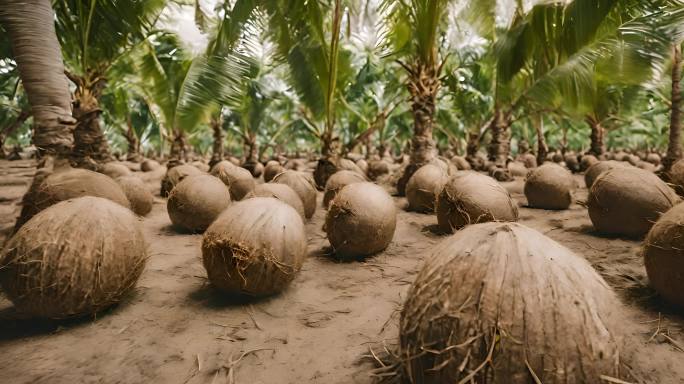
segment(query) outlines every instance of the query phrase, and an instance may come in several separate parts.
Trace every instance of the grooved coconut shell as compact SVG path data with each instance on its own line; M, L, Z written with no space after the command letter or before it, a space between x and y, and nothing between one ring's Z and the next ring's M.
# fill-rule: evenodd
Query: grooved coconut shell
M293 280L305 261L307 253L306 235L302 219L292 207L276 199L256 197L233 204L208 228L203 237L202 246L203 263L211 283L221 291L232 294L244 294L258 296L270 295L281 291Z
M141 216L145 216L151 211L154 201L154 197L144 182L138 176L124 176L116 179L116 181L125 194L130 203L131 209L132 211Z
M684 235L684 204L679 204L672 208L661 217L650 230L644 241L643 254L647 273L652 287L669 302L684 308Z
M569 208L573 200L572 193L576 186L575 181L571 173L564 168L554 163L547 163L529 172L524 188L524 192L530 207L535 208L553 210L563 210Z
M596 180L589 191L588 203L589 215L596 230L601 233L609 235L620 235L630 237L640 237L646 234L661 215L680 202L679 198L672 189L653 173L634 167L618 168L603 172Z
M292 188L285 184L273 183L258 184L252 193L251 193L245 198L262 197L270 197L275 198L293 207L300 215L302 219L305 219L304 207L300 197Z
M324 229L337 257L344 259L372 255L385 249L390 243L394 235L396 224L396 208L391 197L384 189L372 183L365 182L350 184L344 187L331 202L326 218Z
M113 179L103 174L87 170L67 167L68 168L59 168L42 180L36 180L24 197L22 211L16 225L17 229L37 213L50 206L59 202L77 197L88 196L103 197L129 209L130 204L122 189Z
M518 221L518 207L511 197L508 191L492 178L475 172L466 172L458 174L448 180L438 197L436 210L439 228L442 232L449 233L462 228L467 225L492 221Z
M290 186L300 197L304 205L305 215L307 219L311 218L314 214L316 209L317 191L312 175L309 173L297 171L291 171L289 170L276 175L271 182L284 184Z
M19 311L38 317L63 318L95 313L117 302L133 288L144 268L146 257L146 245L136 216L128 209L107 199L95 197L81 197L58 203L42 211L26 223L7 243L0 257L0 282L5 293L13 302Z
M230 205L231 201L230 192L220 179L210 175L197 175L186 178L182 181L172 190L167 202L167 211L172 223L177 227L193 232L199 232L203 231Z
M406 197L409 204L408 209L413 211L429 213L434 212L437 198L448 179L447 172L442 168L436 165L431 164L427 164L418 169L410 178L406 186Z
M590 166L587 170L585 174L585 182L588 189L590 189L596 179L604 172L611 169L620 168L628 168L629 164L618 161L612 160L606 161L601 161Z
M554 241L536 231L516 223L487 223L470 226L445 240L434 248L410 289L401 314L400 327L400 348L406 382L419 384L432 383L448 384L461 383L518 384L601 383L601 375L618 378L620 336L618 322L622 316L619 302L605 282L586 261Z
M337 172L330 177L326 183L323 200L323 206L327 209L331 201L343 187L350 184L360 182L364 182L366 181L364 176L356 172L347 170L343 170Z
M214 166L211 172L212 175L218 178L229 188L232 200L237 201L241 200L248 194L253 191L256 184L254 179L250 171L244 168L234 166L229 162L222 161Z

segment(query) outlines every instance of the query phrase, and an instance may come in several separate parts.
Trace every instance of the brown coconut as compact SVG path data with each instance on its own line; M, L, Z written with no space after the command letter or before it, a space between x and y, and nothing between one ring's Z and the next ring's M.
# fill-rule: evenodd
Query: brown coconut
M242 166L242 168L246 169L254 178L258 178L263 174L264 170L264 165L261 163L257 161L246 161Z
M585 155L581 157L580 164L580 171L583 172L587 171L590 167L599 162L599 160L593 155Z
M304 205L299 196L292 188L285 184L273 183L257 184L253 192L246 196L245 198L261 197L270 197L275 198L293 207L300 215L304 220L305 218Z
M349 159L343 158L342 158L338 160L337 167L338 171L345 170L355 172L362 175L365 175L365 172L353 161Z
M40 212L25 224L7 243L0 257L0 281L3 291L19 311L36 317L53 318L65 318L95 313L116 303L134 287L144 268L146 257L146 244L136 216L128 209L107 199L87 196L60 202Z
M277 175L271 182L285 184L291 187L300 197L304 205L305 217L308 219L312 217L316 210L317 190L311 174L304 172L288 170Z
M177 185L170 193L167 203L167 211L172 223L177 227L192 232L200 232L205 230L231 203L231 198L229 190L221 180L211 175L194 175L186 178Z
M372 180L378 180L379 178L390 174L391 170L390 165L387 161L383 160L374 160L370 162L369 161L369 165L367 173L368 177Z
M305 261L307 253L307 240L303 220L292 207L276 199L258 197L235 203L222 214L208 229L203 236L202 245L203 263L209 279L213 286L226 293L259 296L269 295L282 291L293 280Z
M661 215L680 202L679 196L670 187L654 174L635 167L613 169L602 173L596 180L589 191L588 203L589 215L594 226L598 232L609 235L620 235L630 237L640 237L646 234Z
M451 163L455 165L458 170L471 170L472 168L470 164L464 157L460 156L453 156L451 159Z
M621 322L623 314L618 300L607 284L588 262L558 243L536 231L517 223L488 223L471 226L450 237L434 248L409 290L400 318L400 358L405 382L443 384L465 383L522 384L601 383L604 377L627 380L620 368Z
M564 161L566 165L567 169L574 173L575 173L580 171L580 164L578 158L575 154L566 154L564 157Z
M327 209L331 200L335 197L340 190L347 185L354 183L367 181L363 175L353 171L345 170L337 172L330 177L326 183L323 199L323 206Z
M408 209L412 211L428 213L434 212L437 198L448 179L447 173L443 169L436 165L431 164L427 164L417 170L410 178L406 186L406 197L409 204Z
M241 167L237 167L228 162L220 162L215 165L211 172L212 175L218 178L229 188L232 200L237 201L242 200L247 195L254 190L256 183L249 170Z
M569 171L555 163L547 163L531 171L530 172L525 183L524 192L527 199L529 207L550 210L563 210L569 208L573 200L572 193L576 187L575 181L572 175Z
M532 168L536 168L538 165L536 156L530 153L525 153L527 154L522 155L521 160L525 166L525 167L529 169Z
M126 208L130 208L130 204L123 190L113 179L103 174L83 169L65 167L67 168L58 168L51 174L41 180L36 179L23 199L21 214L16 223L16 230L20 227L34 215L46 208L64 200L85 196L90 196L106 198Z
M174 187L187 177L195 175L201 175L204 173L192 165L183 164L174 167L168 170L165 175L161 182L161 188L160 193L162 197L167 197Z
M656 166L660 165L661 163L661 156L656 153L649 153L646 157L645 161L646 161Z
M324 229L337 258L348 259L372 255L385 249L392 240L396 226L396 208L390 195L382 188L372 183L364 182L350 184L343 188L331 202L326 218Z
M524 177L528 174L528 169L523 163L515 161L514 161L507 163L507 168L510 173L513 177Z
M601 161L593 165L588 168L585 174L585 182L588 189L590 189L594 182L596 178L600 177L600 174L608 170L618 168L624 168L629 167L629 165L619 161L611 160L606 161Z
M366 175L368 170L368 162L364 159L358 159L355 163L363 173L363 175Z
M668 175L669 175L670 182L674 185L676 189L680 194L684 194L684 160L680 160L676 162L676 163L672 165L671 169Z
M125 165L121 163L115 162L110 162L104 164L100 166L98 170L99 172L108 176L114 179L125 176L130 176L132 173L130 169Z
M651 285L664 299L673 304L684 308L684 238L682 234L684 226L684 204L679 204L672 208L661 217L650 230L644 241L643 253L646 269Z
M149 159L145 159L140 165L141 171L146 172L154 171L155 170L159 168L160 166L159 162Z
M201 172L206 173L210 171L210 166L204 162L200 161L194 161L190 164L200 170Z
M492 178L475 172L462 172L448 180L438 197L436 209L439 229L445 233L451 233L467 225L492 221L518 221L518 208L507 190Z
M145 216L151 211L154 201L154 197L144 182L139 177L131 175L132 176L125 176L117 178L116 181L125 194L130 203L131 209L132 211L141 216Z
M270 160L266 165L263 173L265 182L270 182L276 175L285 171L285 169L278 161Z

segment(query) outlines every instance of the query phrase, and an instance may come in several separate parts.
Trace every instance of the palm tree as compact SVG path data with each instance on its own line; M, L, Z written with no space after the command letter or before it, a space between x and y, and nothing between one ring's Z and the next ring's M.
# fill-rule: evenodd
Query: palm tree
M682 59L681 42L676 42L672 48L672 59L671 84L672 94L670 103L671 103L670 129L669 134L669 142L666 157L663 159L664 173L668 174L674 164L682 158L681 129L682 122L681 119L681 108L682 96L681 91L682 69Z
M71 98L67 79L64 74L64 67L60 45L55 32L53 9L49 0L38 0L29 2L21 0L6 0L0 10L0 20L11 41L13 56L16 62L22 83L30 104L34 123L34 132L32 140L41 156L53 156L64 158L69 156L73 143L73 130L76 122L71 113Z

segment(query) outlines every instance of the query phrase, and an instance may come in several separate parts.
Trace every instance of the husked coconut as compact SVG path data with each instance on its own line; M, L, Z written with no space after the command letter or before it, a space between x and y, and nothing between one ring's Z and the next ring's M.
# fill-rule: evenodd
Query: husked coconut
M210 170L211 169L209 165L204 162L200 161L194 161L190 164L193 166L200 170L200 171L204 173L208 173Z
M131 170L125 165L117 162L111 162L103 164L99 167L98 171L103 174L107 175L113 179L124 176L128 176L132 174Z
M304 172L288 170L277 175L272 181L274 183L279 183L288 185L299 195L304 205L305 217L308 219L312 217L315 212L317 203L317 190L311 174Z
M366 160L364 159L360 159L355 162L356 164L362 172L364 176L365 174L366 176L368 169L368 164Z
M403 382L452 384L457 383L518 384L541 383L601 383L605 377L628 380L620 366L623 315L619 301L603 279L586 260L541 233L516 223L485 223L471 226L448 238L434 248L409 290L400 318L400 359L403 369Z
M472 168L470 164L464 157L459 156L455 156L451 158L451 162L456 166L457 170L471 170Z
M513 161L515 162L510 162L507 164L507 168L510 173L513 177L524 177L528 174L528 169L523 163L517 162Z
M564 157L564 161L566 165L567 169L574 173L579 172L580 170L580 166L579 161L576 155L574 154L566 154Z
M417 170L409 180L406 186L406 196L409 204L408 209L414 211L428 213L434 212L437 198L448 178L447 174L443 169L436 165L432 164L427 164Z
M391 171L389 163L384 160L374 160L369 163L368 173L367 171L368 177L372 180L377 180L381 177L390 174Z
M684 193L684 160L680 160L673 164L668 175L671 182L680 193Z
M492 178L475 172L462 172L451 178L447 182L438 197L436 209L439 229L446 233L451 233L467 225L492 221L518 221L518 207L512 199L508 191Z
M345 170L355 172L362 175L365 175L364 171L353 161L348 159L342 158L337 162L337 167L338 171Z
M254 178L258 178L263 174L264 170L264 165L257 161L248 161L248 162L243 163L242 168L246 169Z
M343 188L331 202L326 218L324 229L337 257L343 259L348 259L372 255L385 249L390 243L394 235L396 224L396 208L391 197L384 189L372 183L363 182L349 184Z
M177 185L170 193L167 203L167 210L172 223L177 227L192 232L200 232L205 230L231 203L231 198L229 190L221 180L211 175L194 175L186 178Z
M576 187L575 181L572 175L569 171L555 163L547 163L531 171L530 172L525 183L524 191L529 207L552 210L563 210L569 208L573 200L572 193Z
M646 157L646 161L656 166L660 165L661 163L661 156L656 153L649 153Z
M583 172L587 171L590 167L599 162L599 160L593 155L585 155L581 157L580 164L580 171Z
M263 197L270 197L275 198L293 207L300 215L304 220L305 218L304 206L298 194L290 187L288 185L276 183L257 184L253 192L244 198Z
M347 170L343 170L337 172L330 177L326 183L323 201L323 206L327 209L330 202L343 187L350 184L360 182L364 182L366 181L364 176L356 172Z
M678 204L663 215L650 230L644 241L643 252L646 270L649 278L650 284L667 301L680 307L684 307L684 236L682 236L684 225L684 204Z
M530 153L527 153L523 155L521 159L526 168L536 168L538 165L536 156Z
M116 181L125 194L129 202L132 211L141 216L145 216L151 211L154 201L154 197L144 182L139 177L131 175L132 176L125 176L117 178Z
M183 164L174 167L168 170L165 176L162 180L161 185L161 189L160 193L162 197L167 197L174 187L187 177L195 175L201 175L204 173L192 165Z
M146 172L154 171L155 170L159 168L160 166L159 162L156 161L151 159L145 159L140 165L141 171Z
M249 170L240 167L228 166L224 161L215 165L211 172L212 175L218 178L229 188L232 200L237 201L241 200L248 194L254 190L256 183Z
M604 172L596 179L589 192L588 203L589 215L594 226L598 232L609 235L620 235L630 237L640 237L646 234L662 214L680 202L679 196L670 187L654 174L635 167L617 168Z
M285 171L285 169L278 161L270 160L266 165L264 169L263 176L264 174L264 181L267 183L271 181L276 175Z
M22 208L20 216L17 221L15 231L36 214L46 208L62 201L84 196L101 197L112 201L126 208L130 208L130 203L121 187L111 178L103 174L83 169L66 167L58 168L41 180L36 179L29 189L22 202Z
M202 242L202 258L209 280L214 287L229 294L241 294L255 296L271 295L281 291L289 285L301 268L307 256L307 240L303 220L292 207L276 199L258 197L245 200L234 204L223 213L205 232Z
M85 196L60 202L40 212L21 227L5 246L0 257L0 281L3 291L14 304L19 312L42 318L65 318L93 314L116 303L134 287L145 266L146 258L146 244L137 218L130 210L105 198Z
M585 174L585 182L588 189L592 186L596 178L600 177L600 174L608 170L618 168L624 168L629 167L629 165L619 161L611 160L606 161L601 161L593 165L588 168Z

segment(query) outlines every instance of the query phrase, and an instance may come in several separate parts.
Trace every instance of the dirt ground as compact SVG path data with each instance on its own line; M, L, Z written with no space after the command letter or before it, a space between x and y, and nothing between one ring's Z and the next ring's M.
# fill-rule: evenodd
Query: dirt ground
M149 246L149 261L135 292L125 302L94 319L54 323L20 318L14 311L10 302L0 294L0 383L371 383L372 362L367 356L371 347L375 352L396 343L400 307L408 288L430 249L441 237L430 232L437 219L433 216L406 212L404 199L395 199L399 214L394 241L387 250L365 262L339 263L326 254L327 241L321 228L326 211L320 207L307 225L309 258L291 287L280 295L257 301L238 303L222 298L208 285L201 262L200 235L177 234L170 225L163 199L157 197L153 211L141 221ZM660 301L648 285L638 242L600 237L594 233L585 208L575 203L569 211L555 212L524 208L523 180L505 184L521 206L520 222L548 235L587 259L615 290L626 308L624 326L629 338L627 355L644 374L644 381L651 383L684 383L684 316ZM20 207L19 202L31 179L33 165L30 161L0 162L0 245L10 231ZM586 189L582 188L575 194L578 201L586 200Z

